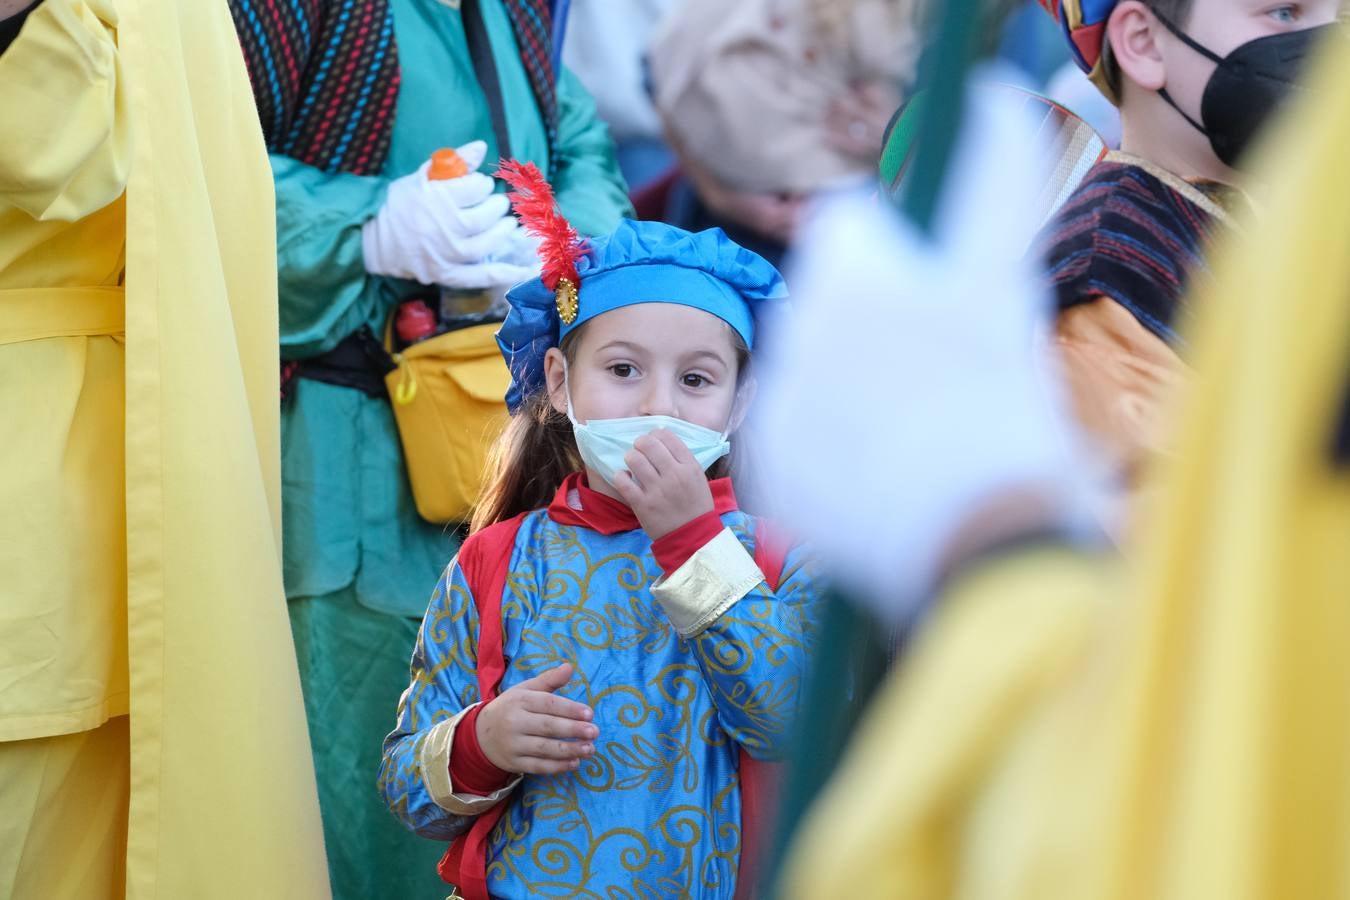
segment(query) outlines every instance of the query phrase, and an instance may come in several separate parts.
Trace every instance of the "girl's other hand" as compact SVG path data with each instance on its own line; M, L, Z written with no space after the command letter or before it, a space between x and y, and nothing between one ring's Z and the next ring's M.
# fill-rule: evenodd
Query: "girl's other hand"
M554 693L568 683L573 672L571 664L562 664L507 690L486 704L478 715L476 725L479 745L489 761L504 771L523 774L552 775L575 770L580 761L594 754L598 729L591 722L595 714L589 706L558 696Z
M614 488L634 512L649 538L655 541L714 509L711 489L704 471L683 442L667 429L658 429L636 440L633 448L624 458L629 470L617 474Z

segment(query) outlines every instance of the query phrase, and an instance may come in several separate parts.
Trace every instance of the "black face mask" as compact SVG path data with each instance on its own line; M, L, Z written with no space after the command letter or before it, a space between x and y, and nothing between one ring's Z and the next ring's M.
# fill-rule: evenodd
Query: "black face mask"
M1183 111L1164 88L1159 92L1163 99L1207 138L1219 159L1232 168L1264 124L1283 104L1297 83L1318 40L1337 26L1327 25L1255 39L1234 49L1227 57L1221 57L1195 41L1167 19L1158 17L1188 47L1218 64L1203 93L1201 112L1202 124Z

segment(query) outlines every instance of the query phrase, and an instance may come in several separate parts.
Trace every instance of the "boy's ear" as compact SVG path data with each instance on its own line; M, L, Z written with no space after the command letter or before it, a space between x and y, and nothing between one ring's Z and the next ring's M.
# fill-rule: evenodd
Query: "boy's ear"
M1122 79L1131 81L1149 92L1155 92L1167 86L1164 58L1158 40L1165 27L1141 0L1124 0L1116 6L1108 20L1106 38Z
M565 388L566 377L565 360L562 351L555 347L547 351L544 359L545 379L550 403L556 411L565 415L567 411L567 400Z

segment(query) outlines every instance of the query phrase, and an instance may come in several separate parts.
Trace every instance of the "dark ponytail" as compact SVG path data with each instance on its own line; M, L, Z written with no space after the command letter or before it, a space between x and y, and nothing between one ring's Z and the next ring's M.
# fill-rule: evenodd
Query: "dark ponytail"
M513 416L489 454L485 480L487 487L473 513L470 531L474 532L527 511L548 506L564 478L582 468L568 417L554 410L546 390L540 390L530 397L517 414Z
M519 411L511 418L489 453L485 468L484 490L474 510L470 524L471 533L531 510L547 507L567 476L583 469L569 418L552 407L548 391L542 388L526 399ZM559 347L570 365L573 361L578 337L584 328L584 324L569 334Z

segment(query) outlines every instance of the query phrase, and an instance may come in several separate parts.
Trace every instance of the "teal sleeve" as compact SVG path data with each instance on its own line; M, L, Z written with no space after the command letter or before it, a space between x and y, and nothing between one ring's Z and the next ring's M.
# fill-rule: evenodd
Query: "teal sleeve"
M378 786L388 807L410 830L425 837L448 842L471 826L473 817L452 814L434 803L423 775L419 752L433 726L457 714L480 699L477 677L477 608L461 567L455 561L445 572L432 594L414 649L411 664L411 682L399 701L396 727L384 741Z
M763 581L691 641L694 655L710 689L722 728L755 759L781 759L788 747L804 690L816 625L820 588L810 556L799 546L788 553L777 591Z
M558 85L559 126L554 155L554 189L563 213L582 234L597 235L611 231L623 217L633 215L626 185L619 171L608 129L598 116L594 100L571 72L563 68Z
M365 272L360 228L383 204L388 184L386 178L324 172L290 158L274 154L270 156L276 191L281 349L283 358L303 358L327 351L369 319L381 302L383 280Z

